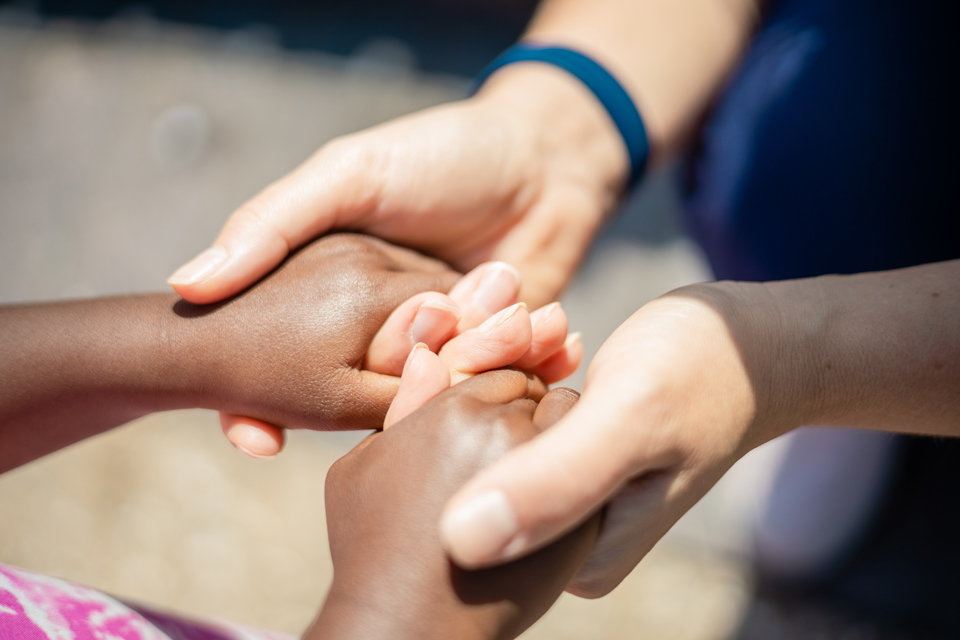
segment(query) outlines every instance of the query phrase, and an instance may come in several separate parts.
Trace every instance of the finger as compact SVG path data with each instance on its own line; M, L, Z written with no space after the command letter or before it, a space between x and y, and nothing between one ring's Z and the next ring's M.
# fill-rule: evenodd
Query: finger
M597 598L608 594L623 580L682 515L685 491L676 492L677 473L660 470L633 480L620 490L605 508L603 527L591 553L569 585L566 590L580 597Z
M517 303L491 317L477 328L468 331L452 339L444 345L439 354L441 359L451 371L451 377L454 384L480 372L500 368L511 364L529 349L532 332L529 315L523 303Z
M245 454L253 458L258 459L273 457L280 453L284 445L285 438L283 429L257 419L234 415L227 413L220 413L220 422L224 434L232 445Z
M481 373L451 387L446 393L454 395L468 395L482 402L494 404L506 404L519 399L530 399L538 401L544 396L547 390L540 380L525 372L513 369L500 369Z
M432 353L423 343L416 345L410 353L404 366L399 388L384 420L383 429L389 428L409 415L440 393L450 387L450 377L449 370L436 354Z
M572 389L562 387L552 390L541 400L533 417L534 425L541 431L548 429L558 422L579 400L579 394Z
M543 362L562 348L567 337L568 323L566 314L558 301L534 311L531 315L532 335L530 347L527 352L512 365L518 368L529 370Z
M349 366L342 366L328 373L332 380L332 385L328 393L319 398L320 406L314 405L318 398L305 398L305 404L294 403L286 408L285 427L325 431L376 430L382 429L384 418L397 392L400 380L398 376L382 374Z
M512 266L504 262L483 263L462 278L450 291L449 295L460 307L462 315L458 328L458 333L477 327L494 314L517 302L520 286L519 272Z
M548 384L552 384L565 379L575 373L583 358L583 350L581 334L579 332L568 335L562 348L540 364L531 369L534 373Z
M446 295L434 292L428 292L413 296L394 310L372 340L365 357L363 368L379 373L398 376L403 370L405 362L415 345L423 342L431 351L437 351L452 336L461 317L459 309L455 302Z
M352 145L349 153L341 152L342 145L329 145L298 169L272 184L232 214L213 245L174 273L168 281L184 299L197 304L216 302L240 292L272 270L294 249L335 226L348 226L351 221L366 214L374 205L381 181L362 148Z
M524 555L544 545L580 523L597 511L634 471L637 464L627 434L629 420L598 400L588 402L586 396L557 424L537 437L511 451L499 461L478 474L446 506L441 522L441 537L445 547L456 562L467 569L493 565Z

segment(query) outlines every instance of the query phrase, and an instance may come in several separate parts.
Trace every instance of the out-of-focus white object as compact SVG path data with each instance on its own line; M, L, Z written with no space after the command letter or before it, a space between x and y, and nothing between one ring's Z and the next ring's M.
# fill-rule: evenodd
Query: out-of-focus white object
M209 145L212 131L211 119L206 109L194 104L180 104L168 108L156 118L153 124L150 145L151 156L159 167L166 169L181 169L193 166L201 159Z

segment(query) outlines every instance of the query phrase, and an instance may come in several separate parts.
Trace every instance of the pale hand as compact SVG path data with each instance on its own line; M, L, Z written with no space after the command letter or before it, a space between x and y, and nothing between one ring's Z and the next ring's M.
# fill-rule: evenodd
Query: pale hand
M607 508L601 535L593 554L567 590L588 597L600 597L615 587L679 518L748 450L788 429L769 390L770 371L756 363L777 362L771 341L749 328L763 323L743 322L751 307L739 299L739 285L723 283L688 287L669 294L641 308L608 339L590 365L581 401L553 428L512 451L476 476L449 502L440 529L449 553L464 567L490 566L540 548L600 509ZM789 397L789 389L777 389L778 397Z
M605 213L614 206L625 180L626 154L612 123L589 93L566 74L540 64L501 71L476 97L426 110L328 143L296 170L264 189L232 214L213 246L174 274L169 281L186 300L199 304L222 300L248 287L280 263L293 249L332 229L358 230L442 258L463 273L488 260L502 260L518 268L525 284L520 298L535 308L555 299L578 265Z

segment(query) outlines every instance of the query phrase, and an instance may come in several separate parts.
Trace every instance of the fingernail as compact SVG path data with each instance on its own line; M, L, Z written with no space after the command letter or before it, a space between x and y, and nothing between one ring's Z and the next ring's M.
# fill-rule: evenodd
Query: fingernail
M232 443L235 448L242 453L247 456L253 459L258 460L262 460L267 459L271 456L257 454L251 451L245 447L241 445L236 443Z
M470 565L480 564L498 559L508 550L513 554L520 551L517 541L518 523L515 513L504 493L500 491L489 491L456 508L445 515L441 523L441 536L445 545L457 561Z
M191 261L181 267L166 280L170 284L179 284L186 285L195 283L213 274L226 262L228 255L226 250L219 246L213 246L200 254Z
M555 310L560 307L560 302L554 302L535 311L531 315L531 321L534 327L535 326L546 323Z
M575 332L568 335L564 343L564 347L568 347L580 341L582 336L582 332Z
M422 350L429 350L429 347L425 344L419 341L411 350L405 362L404 366L403 371L406 372L413 362L415 358L417 353Z
M474 299L477 305L488 313L494 313L513 301L516 297L520 284L520 273L512 266L503 262L497 262L490 265L477 288Z
M526 308L526 303L520 302L509 307L492 316L482 323L477 329L482 332L491 330L507 321L510 318L521 308Z
M461 316L459 308L439 300L428 300L421 305L411 326L411 337L415 342L422 343L431 348L441 346L442 341L451 334L459 321Z
M268 459L278 454L280 450L275 441L258 429L245 424L237 424L231 428L227 434L227 439L233 446L246 455L254 459ZM240 443L246 441L246 445Z

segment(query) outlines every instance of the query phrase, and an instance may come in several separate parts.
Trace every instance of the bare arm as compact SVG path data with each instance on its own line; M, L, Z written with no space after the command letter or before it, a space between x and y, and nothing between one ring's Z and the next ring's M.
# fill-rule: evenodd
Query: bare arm
M654 160L662 158L682 145L689 132L737 60L756 22L761 0L545 0L523 38L535 41L574 47L590 55L607 67L624 85L641 111L650 139ZM568 111L576 109L580 120L606 117L589 93L564 72L539 63L502 69L490 90L519 96L530 92L531 85L536 86L544 106L563 96L562 106ZM605 129L610 136L617 136L613 127ZM553 83L536 77L553 78Z
M465 566L485 566L518 556L550 540L605 502L608 514L598 545L570 589L582 595L601 596L619 583L659 539L744 453L765 442L802 425L830 425L960 437L960 260L891 271L766 283L720 282L694 285L673 291L641 308L611 335L591 363L580 402L553 428L479 473L451 501L442 521L450 552ZM483 518L466 519L472 501L493 491L503 494L514 530L496 530L478 545L476 531L491 530ZM561 516L549 505L559 496L566 502Z
M0 472L148 413L185 407L204 407L246 415L278 425L322 429L378 428L397 387L398 378L360 370L366 350L391 311L415 292L449 289L457 275L438 262L370 238L329 235L304 248L251 290L222 304L193 306L170 294L0 307Z
M784 334L790 359L800 365L794 374L800 399L797 414L801 423L872 428L898 432L960 436L960 260L904 269L848 276L834 276L765 285L780 308L779 321L785 324Z
M170 311L178 298L174 295L156 295L7 307L0 308L0 329L4 337L0 345L0 430L0 473L80 440L153 411L202 405L204 375L189 361L202 352L190 348L191 339L184 322Z
M523 274L522 299L536 307L554 300L569 280L602 222L623 195L629 168L625 145L602 105L579 81L563 71L542 63L511 64L492 75L477 96L406 116L377 127L329 142L297 169L260 192L233 213L211 248L172 275L170 282L183 297L199 304L219 300L246 288L274 267L291 249L332 228L356 229L440 257L464 272L489 259L510 262ZM544 2L525 37L581 49L610 69L625 86L645 117L655 162L680 146L736 61L752 30L760 0L549 0Z

